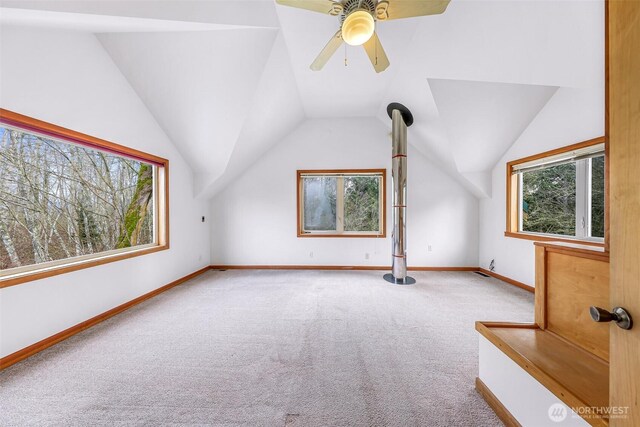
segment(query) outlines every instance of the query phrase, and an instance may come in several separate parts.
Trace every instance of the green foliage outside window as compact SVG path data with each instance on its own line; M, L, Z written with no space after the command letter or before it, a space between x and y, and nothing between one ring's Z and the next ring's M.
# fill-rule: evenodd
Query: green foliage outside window
M379 227L379 187L380 179L377 177L363 176L344 177L344 231L377 231Z
M576 198L576 169L575 162L523 173L522 186L523 205L527 210L523 210L522 225L522 231L575 236Z
M604 156L600 156L592 159L591 164L592 177L591 188L591 235L594 237L604 237L605 199L605 167Z
M549 234L584 237L604 238L605 184L604 155L580 161L588 168L586 176L590 176L590 181L577 183L577 162L568 163L522 172L522 202L521 209L522 231ZM591 230L585 229L583 234L576 231L576 224L577 208L585 216L585 228L588 223L586 216L590 215L591 221ZM577 207L577 192L584 192L590 214L584 212L582 207Z
M382 178L381 174L346 175L338 174L326 174L325 176L319 175L311 175L302 177L302 190L303 206L302 227L304 232L333 232L338 234L347 233L373 233L377 234L382 232L381 218Z
M337 187L337 177L305 177L303 189L304 205L304 230L325 231L336 230L336 209Z

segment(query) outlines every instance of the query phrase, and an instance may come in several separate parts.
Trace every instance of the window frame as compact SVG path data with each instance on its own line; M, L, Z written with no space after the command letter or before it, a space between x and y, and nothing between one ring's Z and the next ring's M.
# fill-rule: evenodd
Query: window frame
M297 198L296 202L297 232L297 237L308 238L386 238L386 220L387 202L386 169L332 169L330 170L297 170L296 173ZM381 175L381 180L380 213L381 228L380 233L362 232L344 232L339 233L332 231L327 231L305 232L303 229L304 199L302 194L303 188L302 182L305 175L347 176L354 175Z
M0 289L66 273L170 249L169 248L169 160L150 154L78 132L8 110L0 108L0 124L49 137L67 143L79 145L92 149L102 151L152 164L154 168L154 213L155 243L126 248L118 249L92 254L4 270L7 274L0 276Z
M604 136L519 159L507 162L506 167L506 228L504 233L505 237L515 238L538 241L550 241L576 243L592 246L607 247L609 231L609 220L608 216L609 206L608 189L609 185L608 172L608 146L606 138ZM521 217L519 213L521 204L521 184L522 174L513 173L514 167L518 165L594 146L604 143L605 183L605 201L604 238L578 237L521 231ZM587 205L589 200L582 200L583 193L591 197L590 178L580 183L577 175L576 182L576 204ZM589 175L585 168L576 164L576 174ZM586 207L581 208L587 212L589 223L591 212ZM585 185L589 185L585 192L578 189ZM578 206L576 206L576 215L578 215ZM576 217L576 228L578 223Z

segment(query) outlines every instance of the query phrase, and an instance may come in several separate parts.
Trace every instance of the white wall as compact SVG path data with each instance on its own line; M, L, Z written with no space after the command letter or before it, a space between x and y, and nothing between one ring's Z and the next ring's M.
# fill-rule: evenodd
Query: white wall
M212 264L239 265L271 264L276 265L390 265L391 185L390 169L391 153L389 131L379 120L371 118L352 119L319 119L306 121L212 200ZM410 146L408 164L408 263L412 266L477 266L478 200L450 177ZM387 168L387 238L298 238L296 234L296 169L361 169L365 168Z
M536 41L544 46L552 39L554 47L549 50L553 52L557 46L566 46L565 50L558 50L553 54L563 56L549 65L545 61L537 63L541 68L527 68L527 73L531 73L533 83L540 78L560 87L536 117L492 169L492 197L480 200L480 216L479 255L481 267L487 268L493 258L496 262L496 272L529 285L534 286L534 246L533 241L504 237L506 226L506 162L598 137L604 136L604 1L565 3L561 8L570 7L561 14L575 26L560 25L546 41ZM566 58L571 58L571 64L565 63ZM581 12L577 20L575 12Z
M481 267L488 268L491 259L495 259L497 273L533 286L535 281L534 245L532 241L503 236L506 226L506 162L594 138L604 136L604 82L600 87L579 89L560 88L534 120L492 170L492 197L480 200L480 217L479 254Z
M523 369L492 343L483 336L479 334L479 377L487 387L523 427L551 427L559 425L566 427L588 427L588 423L569 407L562 402L544 386ZM551 406L555 407L559 406L564 409L566 416L565 420L553 420L549 415Z
M0 290L0 356L7 355L201 268L209 263L209 221L202 223L201 216L209 213L207 204L193 199L192 172L93 35L79 32L72 33L4 27L1 31L1 68L0 104L4 108L111 141L170 159L170 213L171 249L160 252L6 288Z

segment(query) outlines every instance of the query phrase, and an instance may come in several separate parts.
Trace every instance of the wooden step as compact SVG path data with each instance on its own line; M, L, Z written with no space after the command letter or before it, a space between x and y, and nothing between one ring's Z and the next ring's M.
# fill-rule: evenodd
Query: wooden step
M543 385L564 403L582 415L586 408L609 408L609 363L548 330L541 330L536 324L526 324L483 322L476 322L476 330ZM585 421L594 426L608 426L607 417L585 417Z

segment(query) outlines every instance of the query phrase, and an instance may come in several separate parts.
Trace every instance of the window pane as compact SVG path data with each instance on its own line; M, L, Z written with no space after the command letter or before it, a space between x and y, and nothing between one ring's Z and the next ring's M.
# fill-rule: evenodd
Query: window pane
M145 244L154 243L153 165L24 132L0 126L0 269L24 266Z
M523 231L575 236L576 196L576 163L569 163L523 173L522 204L522 227Z
M379 192L380 180L378 177L366 176L344 176L344 231L373 231L378 232L380 227L379 220Z
M591 237L604 237L604 223L605 201L605 189L604 166L604 156L592 158L591 161Z
M336 209L337 187L337 177L303 177L303 184L304 210L304 230L317 231L336 231Z

